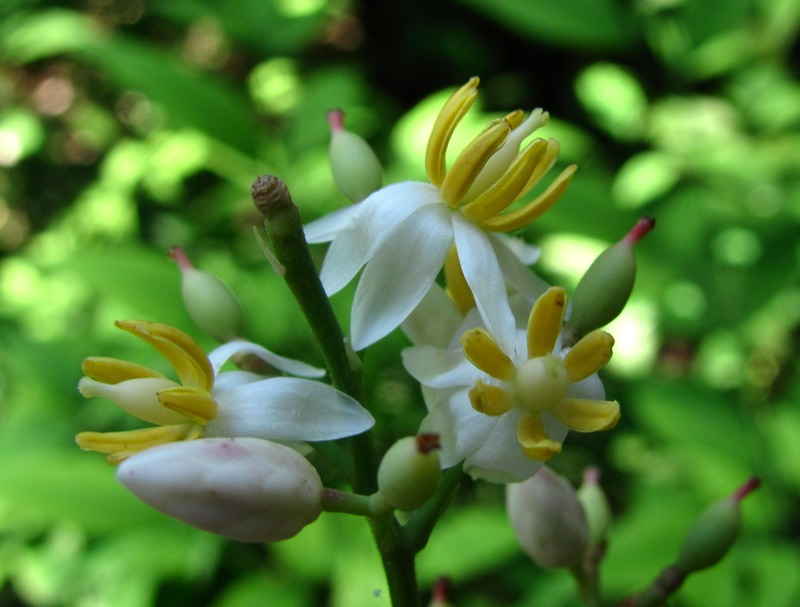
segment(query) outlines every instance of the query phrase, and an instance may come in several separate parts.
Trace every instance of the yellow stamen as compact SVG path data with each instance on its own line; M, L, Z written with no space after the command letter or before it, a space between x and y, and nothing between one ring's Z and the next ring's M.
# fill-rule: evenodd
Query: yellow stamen
M204 425L216 417L218 407L216 402L206 390L181 386L162 390L158 394L158 400L164 407L181 414L198 424Z
M210 391L213 384L214 374L210 363L203 350L190 336L171 326L143 321L116 321L117 326L139 337L154 347L165 356L175 369L182 383L187 386L200 388Z
M552 352L561 329L566 305L566 293L562 287L551 287L537 299L530 313L527 329L527 336L528 358L539 357Z
M163 375L146 367L130 362L118 359L106 357L87 357L82 364L82 370L85 375L99 382L110 384L116 384L130 379L145 378L157 378L166 379Z
M130 431L100 433L98 432L81 432L76 437L76 442L81 449L95 451L108 454L108 462L113 463L118 463L129 456L155 446L171 442L194 439L200 437L200 428L194 424L177 424L161 426Z
M462 150L452 167L448 171L440 187L441 194L443 201L453 208L457 207L461 202L480 172L494 153L503 145L511 130L509 123L503 119L499 119L492 122Z
M543 154L538 164L530 175L528 180L523 189L523 192L527 192L537 184L541 179L552 167L556 161L560 151L560 143L555 139L548 139L546 150Z
M467 282L460 264L455 246L452 246L444 263L444 274L448 292L460 313L464 315L476 305L473 293Z
M475 386L469 391L469 396L472 407L479 412L491 416L499 416L509 411L514 407L516 400L514 396L506 390L500 387L484 383L480 381L476 381Z
M475 328L464 333L461 340L466 358L479 369L493 377L502 381L513 382L516 374L516 368L513 362L500 348L488 332L480 328Z
M579 340L563 359L568 378L572 382L577 382L595 373L608 363L612 356L612 351L615 339L607 332L598 330L593 332Z
M540 416L534 413L525 411L519 420L517 433L519 442L526 456L532 459L540 461L545 461L551 458L555 454L561 452L562 444L547 437Z
M521 194L530 174L535 168L546 148L546 142L538 138L525 147L515 158L501 178L485 191L461 209L462 213L468 218L474 221L479 221L489 218L506 209Z
M580 432L591 432L605 430L615 427L620 418L620 410L618 401L603 401L573 398L564 399L550 412L572 430Z
M425 164L427 174L431 183L437 187L441 186L446 174L446 151L450 140L455 129L474 102L478 93L477 89L479 82L479 78L473 77L450 97L441 110L433 127L427 148Z
M480 222L480 226L487 231L508 232L523 228L543 214L559 201L565 192L577 168L577 165L569 165L543 193L519 209L509 213L495 216Z

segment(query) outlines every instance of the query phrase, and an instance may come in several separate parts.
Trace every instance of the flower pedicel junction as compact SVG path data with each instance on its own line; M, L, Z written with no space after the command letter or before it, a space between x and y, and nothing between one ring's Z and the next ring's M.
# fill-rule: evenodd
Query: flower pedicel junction
M182 330L149 321L120 321L116 325L157 349L174 369L175 378L133 362L103 357L86 358L78 388L84 396L106 398L152 427L120 432L81 432L76 439L81 448L105 453L124 486L152 507L196 527L239 541L272 542L290 539L326 511L362 516L368 521L383 563L390 600L397 607L421 604L413 564L466 474L507 486L508 517L523 550L542 567L565 567L575 578L580 598L588 605L601 605L600 571L611 512L593 472L579 491L542 463L560 454L568 431L589 432L611 429L621 417L619 403L607 399L598 373L611 358L614 339L601 328L620 314L634 286L634 246L655 224L646 218L595 260L578 285L569 308L566 289L548 286L530 268L539 250L511 236L553 206L564 195L577 167L568 165L538 196L529 194L558 160L558 141L526 138L548 122L547 111L513 111L491 122L447 165L445 156L455 130L478 96L478 78L472 78L447 100L433 126L424 163L430 183L403 182L380 187L380 163L364 140L344 129L342 113L332 113L331 165L337 185L355 203L304 226L285 184L275 177L258 177L250 193L265 218L266 254L297 300L323 352L328 372L278 355L239 336L246 312L220 279L194 268L179 247L171 252L181 268L183 301L199 330L223 343L208 354ZM358 352L381 339L400 326L414 344L401 355L408 372L420 383L427 411L416 436L403 437L379 457L372 428L374 420L364 396ZM733 545L740 526L739 503L759 483L751 479L731 497L711 506L688 532L677 559L643 591L619 603L639 607L662 605L690 574L714 565ZM350 336L345 336L327 299L361 272L353 303ZM312 462L322 457L351 490L326 487ZM318 276L306 243L331 243ZM445 584L436 585L432 605L447 602Z

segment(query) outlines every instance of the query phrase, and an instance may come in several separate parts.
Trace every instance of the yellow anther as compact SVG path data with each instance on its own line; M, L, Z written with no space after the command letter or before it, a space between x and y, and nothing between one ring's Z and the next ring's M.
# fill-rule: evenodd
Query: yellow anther
M510 112L505 115L503 119L508 122L512 130L515 129L523 123L525 119L525 113L522 109L518 109Z
M620 418L620 410L618 401L602 401L572 398L567 398L550 411L564 424L572 430L580 432L591 432L605 430L615 427Z
M106 357L87 357L82 364L82 370L85 375L97 381L108 384L116 384L127 380L141 378L159 378L166 379L163 375L146 367L130 362L114 358Z
M614 339L610 334L604 331L597 330L579 340L564 358L564 363L570 382L577 382L595 373L608 363L612 355Z
M440 187L440 191L443 201L453 208L457 207L461 202L480 172L494 153L503 145L511 130L509 123L501 118L492 122L464 148L446 175Z
M81 432L76 437L76 442L81 449L95 451L108 454L108 462L116 464L131 455L155 446L181 440L191 440L200 436L199 427L194 424L182 424L168 425L129 431L100 433L96 432Z
M502 381L513 382L516 374L516 368L513 362L500 348L487 331L479 328L466 331L462 336L461 341L466 358L479 369L493 377Z
M577 165L569 165L544 192L518 210L502 215L498 215L480 222L480 226L487 231L508 232L523 228L543 214L559 201L566 190L577 168Z
M479 412L491 416L499 416L511 410L515 405L516 401L514 395L501 387L483 383L480 381L476 381L475 385L469 392L469 396L472 407Z
M427 174L431 183L437 187L441 186L446 174L446 151L450 140L455 129L474 102L478 93L477 89L479 82L479 78L473 77L450 97L438 115L430 136L427 148L425 164Z
M528 180L523 189L523 192L527 192L537 184L541 179L552 167L556 161L560 151L560 143L555 139L548 139L546 149L544 153L541 157L536 167L530 175Z
M540 461L545 461L551 458L555 453L560 453L562 446L560 442L554 441L548 438L545 432L540 416L526 411L521 417L518 424L517 433L518 439L523 451L527 457Z
M210 391L213 384L214 374L210 363L203 350L190 336L171 326L143 321L116 321L117 326L139 337L154 347L165 356L175 369L183 385L200 388Z
M521 195L532 171L534 171L548 144L540 138L530 143L517 155L501 178L476 198L462 207L461 211L468 218L474 221L479 222L494 216L507 208L515 199Z
M444 273L447 291L460 313L464 315L476 305L473 293L467 282L460 264L455 246L452 246L444 263Z
M566 293L562 287L550 287L545 293L536 300L529 317L527 329L527 336L528 358L540 357L552 352L561 329L566 305Z
M216 417L218 408L217 403L208 392L200 389L187 387L175 387L162 390L158 393L158 400L164 407L181 414L196 423L203 425Z

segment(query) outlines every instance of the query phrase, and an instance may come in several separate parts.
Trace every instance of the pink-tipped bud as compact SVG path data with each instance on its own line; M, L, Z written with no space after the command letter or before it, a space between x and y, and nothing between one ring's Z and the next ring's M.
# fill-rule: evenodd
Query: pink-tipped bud
M331 131L331 140L329 148L329 158L335 183L341 192L352 202L359 202L381 187L382 179L382 168L380 162L372 149L363 138L344 129L344 113L340 110L332 110L327 116Z
M572 310L569 323L581 336L607 324L613 320L621 313L631 294L636 274L636 262L633 247L655 226L655 220L651 218L642 218L620 241L603 251L595 260L580 280L572 298Z
M210 438L170 443L148 449L126 459L117 469L117 476L122 484L144 502L163 513L196 527L231 539L246 542L275 542L293 537L304 527L317 519L322 509L322 483L316 470L302 455L286 446L256 438Z
M181 272L181 291L184 304L190 317L201 330L218 341L225 342L240 336L243 324L243 311L237 299L225 283L212 274L194 268L186 254L181 247L176 245L170 251L170 255L177 263Z
M586 515L574 489L567 480L544 466L532 477L521 483L507 484L507 511L518 540L525 551L536 563L546 568L569 567L581 563L589 544L589 534Z
M710 567L722 559L735 542L741 527L740 501L761 484L757 478L752 478L739 489L734 494L711 505L699 516L686 534L675 565L679 570L686 574Z
M424 434L401 438L386 452L380 464L377 477L379 493L388 504L400 510L409 511L417 509L430 499L436 491L441 475L440 463L438 453L440 446L438 434Z

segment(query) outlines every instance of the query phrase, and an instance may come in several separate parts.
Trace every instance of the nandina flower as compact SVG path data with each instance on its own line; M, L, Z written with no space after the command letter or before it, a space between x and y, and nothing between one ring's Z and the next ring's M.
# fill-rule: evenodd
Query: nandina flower
M321 271L321 279L328 293L338 292L364 267L352 309L351 335L353 347L359 350L377 341L403 322L428 291L449 255L458 263L484 324L500 343L510 346L514 338L514 320L506 295L506 281L523 291L515 282L528 270L498 234L514 231L529 224L558 201L566 189L577 167L569 166L541 194L517 209L505 211L515 200L529 192L553 165L559 153L558 141L538 138L519 149L525 138L548 121L548 113L536 108L527 118L520 109L492 122L462 151L449 170L444 157L453 132L477 97L478 78L472 78L448 99L435 122L428 145L425 164L430 183L404 182L381 188L356 205L334 212L306 226L308 242L332 242Z
M220 371L221 367L234 355L253 355L279 370L305 377L321 377L325 372L299 361L281 357L258 345L244 341L233 341L216 348L207 356L199 345L186 334L171 326L143 321L119 321L116 325L142 339L157 349L175 369L179 382L138 364L113 358L91 357L84 360L82 368L86 376L79 381L79 390L84 396L108 398L136 417L156 425L148 428L118 432L81 432L75 440L81 448L106 453L110 462L117 463L133 454L164 443L207 437L250 437L286 441L325 441L361 433L373 425L374 419L358 402L328 385L308 379L284 377L265 377L245 371Z
M596 331L584 337L569 350L557 348L566 302L565 291L559 287L550 287L533 305L525 331L518 332L515 349L505 351L484 328L468 329L461 338L463 351L418 345L403 351L404 363L411 374L423 384L429 414L423 422L421 431L440 433L442 443L441 460L444 468L463 462L466 471L475 476L498 482L525 480L535 473L545 461L560 451L568 431L592 432L612 428L619 420L619 403L606 400L602 384L596 374L612 356L613 337L602 331ZM467 323L475 319L468 315Z

